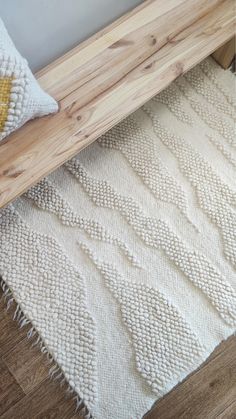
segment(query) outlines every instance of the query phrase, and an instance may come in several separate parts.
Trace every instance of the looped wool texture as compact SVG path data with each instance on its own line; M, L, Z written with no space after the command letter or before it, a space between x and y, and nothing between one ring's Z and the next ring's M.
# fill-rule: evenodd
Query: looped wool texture
M0 17L0 140L1 140L31 119L55 112L59 109L55 100L43 91L34 77L28 66L27 62L16 49L8 34L3 22Z
M65 383L85 416L100 419L113 419L141 418L152 407L153 403L201 365L219 343L236 331L236 203L235 168L236 154L233 133L235 122L235 104L232 92L233 75L220 68L209 58L180 79L55 172L32 188L22 197L0 212L0 269L7 306L17 301L15 316L22 327L31 322L28 334L55 363L50 369L50 376ZM7 98L7 84L3 93Z

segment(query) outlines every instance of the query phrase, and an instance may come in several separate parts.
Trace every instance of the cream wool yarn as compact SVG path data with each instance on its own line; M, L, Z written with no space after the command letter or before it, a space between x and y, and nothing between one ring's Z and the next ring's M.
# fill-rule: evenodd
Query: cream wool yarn
M32 74L25 59L19 54L9 36L3 22L0 17L0 141L21 126L30 119L58 111L58 106L55 100L43 91Z
M0 270L8 306L15 299L19 305L15 314L21 325L30 320L33 326L28 334L38 333L42 350L51 354L58 365L51 367L51 375L67 382L76 397L79 408L85 404L92 417L99 419L141 419L156 401L204 362L218 344L236 331L236 200L235 99L232 92L234 79L231 73L222 71L210 58L181 78L62 167L28 191L25 195L0 212Z

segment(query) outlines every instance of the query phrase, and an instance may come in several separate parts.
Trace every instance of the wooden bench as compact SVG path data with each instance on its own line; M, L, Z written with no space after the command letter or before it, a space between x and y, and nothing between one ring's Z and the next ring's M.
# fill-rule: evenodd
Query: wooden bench
M42 87L60 102L60 110L57 114L32 121L4 140L0 145L0 208L8 203L92 142L171 83L174 79L188 70L210 54L220 46L233 37L235 30L234 0L148 0L110 25L39 72L37 78Z

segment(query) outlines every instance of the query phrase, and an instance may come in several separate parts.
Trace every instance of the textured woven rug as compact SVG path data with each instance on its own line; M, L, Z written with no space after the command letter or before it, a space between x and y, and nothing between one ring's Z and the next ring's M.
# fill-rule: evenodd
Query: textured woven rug
M15 316L22 326L30 321L33 325L27 335L36 338L43 351L50 353L56 363L50 370L51 375L66 381L77 396L78 407L86 405L87 417L116 419L141 418L156 401L201 364L221 341L234 333L236 324L236 194L235 175L236 161L234 125L235 107L233 75L221 69L209 58L177 81L130 117L121 123L46 179L42 181L14 203L0 212L0 272L8 306L17 301Z

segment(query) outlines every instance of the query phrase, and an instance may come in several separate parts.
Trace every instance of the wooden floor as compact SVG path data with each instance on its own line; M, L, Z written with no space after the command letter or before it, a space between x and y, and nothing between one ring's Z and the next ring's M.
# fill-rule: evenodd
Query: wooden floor
M82 416L75 412L75 401L65 395L65 389L60 387L59 383L51 381L48 377L48 366L45 355L41 354L37 348L32 348L26 337L27 328L19 329L17 323L12 320L12 311L6 313L3 299L0 304L0 419L71 419L82 418ZM199 370L195 372L163 398L145 417L145 419L176 419L180 418L191 419L231 419L236 418L236 337L231 337L217 348L209 359Z

